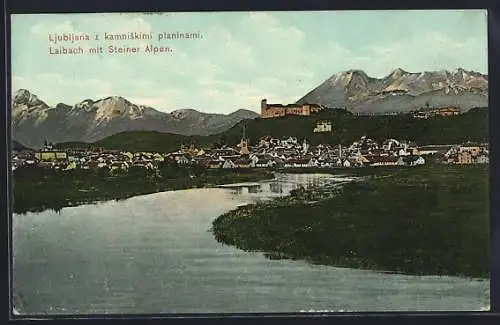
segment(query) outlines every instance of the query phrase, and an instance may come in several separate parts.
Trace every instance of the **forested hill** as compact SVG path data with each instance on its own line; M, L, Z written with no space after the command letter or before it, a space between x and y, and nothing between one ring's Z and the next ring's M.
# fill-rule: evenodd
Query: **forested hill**
M252 144L256 144L262 136L277 137L295 136L301 141L305 138L313 145L322 143L347 145L365 135L377 141L388 138L405 139L414 141L421 145L430 144L454 144L468 141L479 142L488 142L489 135L488 118L488 108L475 108L466 113L460 115L447 117L437 117L426 119L415 119L410 114L369 116L357 116L343 110L328 110L308 117L292 116L270 119L258 119L241 122L225 132L209 136L185 136L174 134L155 132L143 132L139 131L119 133L94 143L91 145L113 149L160 151L171 151L176 150L183 144L194 144L204 146L212 146L222 144L235 145L240 141L245 123L246 135ZM318 121L331 121L333 128L332 132L324 133L314 133L313 131ZM65 147L65 143L58 145Z

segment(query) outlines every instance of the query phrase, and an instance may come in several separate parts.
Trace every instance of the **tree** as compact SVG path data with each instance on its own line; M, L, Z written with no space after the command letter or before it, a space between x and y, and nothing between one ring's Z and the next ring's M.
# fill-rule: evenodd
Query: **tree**
M221 147L222 146L221 142L222 144L222 141L214 141L212 144L212 149L217 149Z

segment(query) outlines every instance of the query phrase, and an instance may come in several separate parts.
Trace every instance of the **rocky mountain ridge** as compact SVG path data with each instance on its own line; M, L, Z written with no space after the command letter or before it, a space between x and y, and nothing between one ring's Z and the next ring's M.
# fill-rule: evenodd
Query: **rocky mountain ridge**
M51 107L26 89L20 89L13 95L12 110L12 118L13 138L28 147L41 147L44 141L57 142L76 141L93 142L114 134L126 131L154 131L187 135L207 135L222 132L230 128L242 120L256 118L260 116L256 112L241 109L227 115L203 113L192 109L182 109L167 113L162 112L148 106L134 104L122 97L113 96L97 100L87 99L72 106L62 103Z
M418 73L408 72L399 67L383 78L374 78L367 75L364 71L353 69L336 73L297 101L297 104L312 103L337 108L346 108L354 113L361 113L407 112L425 107L433 107L454 106L466 111L473 107L488 107L488 76L477 72L464 70L460 68L455 71L426 71Z

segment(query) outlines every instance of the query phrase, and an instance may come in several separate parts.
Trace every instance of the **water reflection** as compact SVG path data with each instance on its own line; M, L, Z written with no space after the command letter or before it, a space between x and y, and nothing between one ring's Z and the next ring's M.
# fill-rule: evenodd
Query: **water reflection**
M197 189L159 193L135 197L127 200L65 208L58 213L51 211L13 215L13 286L16 308L23 314L156 313L245 312L297 312L301 310L318 309L359 311L408 310L477 310L489 303L489 282L447 277L416 277L313 265L300 261L266 259L262 253L246 252L218 243L208 230L216 217L240 205L286 195L299 186L319 185L339 181L338 177L322 175L278 175L275 180L262 182L259 186L240 185L228 188Z
M237 184L231 184L223 186L224 188L228 188L233 197L240 197L251 198L261 200L266 200L289 195L291 191L296 189L300 186L307 188L309 187L324 186L324 185L346 180L341 176L335 176L327 174L278 174L274 180L245 184L246 183Z
M268 186L269 191L274 192L272 193L284 194L283 185L281 182L275 182L267 184Z

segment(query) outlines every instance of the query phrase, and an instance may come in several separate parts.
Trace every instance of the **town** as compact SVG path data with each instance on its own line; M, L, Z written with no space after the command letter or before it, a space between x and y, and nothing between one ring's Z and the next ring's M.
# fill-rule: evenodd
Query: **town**
M199 166L209 169L265 168L272 169L297 168L346 168L388 166L422 166L428 164L489 164L489 145L469 143L444 145L430 145L420 146L410 141L389 139L379 143L365 136L347 146L322 144L311 146L306 139L298 139L293 136L282 138L262 137L258 143L251 146L243 131L241 142L233 146L226 145L215 148L202 148L194 146L184 146L173 152L138 152L101 148L76 148L61 150L48 143L39 151L27 150L13 150L12 159L12 170L22 167L48 168L65 171L77 168L84 169L100 169L112 173L125 172L133 168L138 169L155 170L163 164L175 164L179 166Z
M326 144L310 145L307 138L300 139L292 135L282 138L263 136L255 144L251 145L243 127L241 141L237 144L229 145L220 145L210 148L191 145L184 146L173 152L136 152L89 146L85 148L69 148L62 150L47 142L41 150L13 150L12 161L12 170L27 166L60 170L83 169L96 169L113 173L125 172L131 169L157 170L161 165L196 166L211 169L265 168L272 169L297 168L346 168L388 166L422 166L428 164L489 164L489 148L487 143L474 143L422 145L407 140L387 139L378 143L365 135L347 146ZM275 119L293 115L305 117L318 113L329 108L316 104L269 104L265 98L260 101L262 119ZM453 107L432 107L428 104L420 109L409 113L414 119L443 118L459 115L460 109ZM312 132L326 134L334 132L332 120L317 120Z

